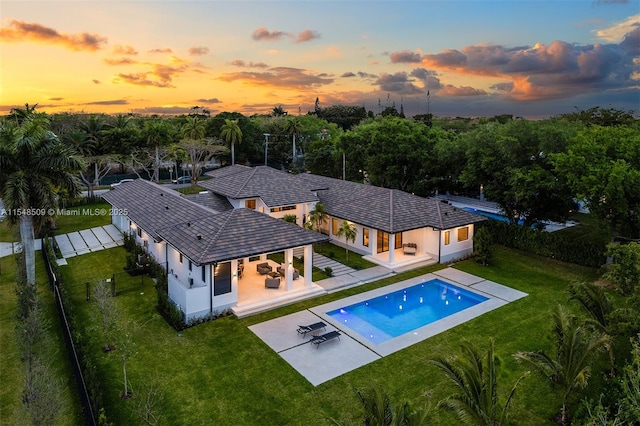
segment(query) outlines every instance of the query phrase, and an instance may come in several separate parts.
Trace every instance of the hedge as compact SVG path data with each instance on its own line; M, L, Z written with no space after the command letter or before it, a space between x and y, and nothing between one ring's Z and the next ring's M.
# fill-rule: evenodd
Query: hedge
M560 234L540 231L526 227L499 221L489 220L484 222L479 226L488 228L493 238L493 243L526 251L534 254L584 266L593 267L599 267L606 262L606 245L590 241L578 241Z

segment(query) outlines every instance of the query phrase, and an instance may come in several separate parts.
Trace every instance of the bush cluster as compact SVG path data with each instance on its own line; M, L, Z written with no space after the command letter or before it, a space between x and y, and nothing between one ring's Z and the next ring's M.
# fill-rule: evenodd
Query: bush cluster
M606 262L606 248L604 244L591 241L580 241L565 237L557 233L541 232L526 227L493 220L482 223L481 227L486 228L490 231L494 243L501 245L526 251L534 254L556 259L562 261L590 267L599 267Z

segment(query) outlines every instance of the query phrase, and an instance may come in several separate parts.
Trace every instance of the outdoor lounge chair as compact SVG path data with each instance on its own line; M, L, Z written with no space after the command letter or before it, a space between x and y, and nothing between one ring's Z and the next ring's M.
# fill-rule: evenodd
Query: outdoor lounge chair
M406 255L415 255L417 251L417 244L415 243L407 243L403 244L403 253Z
M326 324L324 322L320 321L309 325L299 325L297 330L298 334L300 334L304 337L306 337L306 334L320 329L324 329L326 328Z
M330 332L317 336L313 336L310 342L316 345L316 348L318 348L320 344L334 339L336 338L340 339L340 332L336 331L330 331Z
M272 267L266 262L258 264L257 263L256 268L257 272L261 275L266 275L270 272L272 272Z
M274 277L268 276L265 280L265 288L276 289L278 289L280 285L280 277Z

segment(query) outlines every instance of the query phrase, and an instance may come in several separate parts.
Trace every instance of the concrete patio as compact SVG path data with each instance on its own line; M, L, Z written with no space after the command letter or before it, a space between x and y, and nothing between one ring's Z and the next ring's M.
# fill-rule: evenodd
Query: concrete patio
M442 270L319 306L248 327L253 332L313 385L317 386L325 382L390 354L398 351L528 295L527 294L494 282L451 268L447 268ZM477 305L382 343L375 344L329 317L326 312L366 300L386 293L418 284L435 278L465 288L470 291L484 296L489 299ZM321 321L327 325L326 330L318 330L319 335L336 329L341 333L340 340L336 339L322 344L318 347L309 343L311 338L309 333L305 339L295 331L299 326L315 323Z

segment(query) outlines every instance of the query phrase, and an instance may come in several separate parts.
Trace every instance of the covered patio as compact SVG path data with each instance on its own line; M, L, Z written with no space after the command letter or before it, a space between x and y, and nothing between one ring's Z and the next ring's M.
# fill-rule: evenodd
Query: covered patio
M438 259L427 253L422 253L418 252L414 254L405 254L403 249L393 249L393 253L390 251L363 256L364 259L393 270L413 265L421 264L428 265L438 263Z

